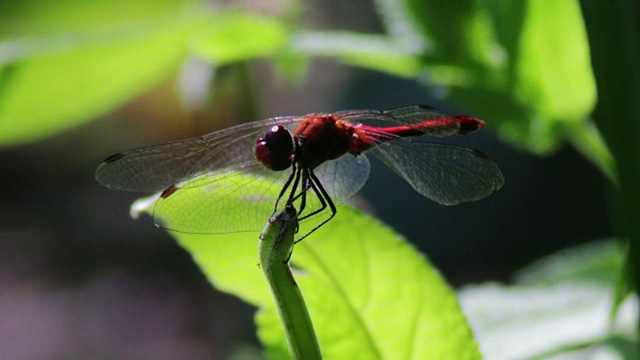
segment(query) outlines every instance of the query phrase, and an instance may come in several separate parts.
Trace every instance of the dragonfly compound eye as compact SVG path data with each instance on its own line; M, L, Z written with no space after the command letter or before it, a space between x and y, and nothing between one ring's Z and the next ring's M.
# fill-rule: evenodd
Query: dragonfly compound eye
M258 138L256 142L255 156L260 162L268 168L277 171L286 169L290 167L292 162L292 155L294 151L294 144L293 139L289 131L282 126L272 126L267 132L264 137Z

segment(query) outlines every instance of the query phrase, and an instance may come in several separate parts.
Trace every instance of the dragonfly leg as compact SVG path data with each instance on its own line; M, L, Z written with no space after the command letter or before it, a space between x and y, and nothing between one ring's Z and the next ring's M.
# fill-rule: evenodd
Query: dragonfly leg
M332 219L336 215L337 211L335 205L330 197L318 179L313 172L309 169L308 174L310 178L310 185L316 195L321 203L321 208L310 213L298 219L300 221L315 215L325 210L328 205L331 211L331 215L313 228L313 229L303 236L295 241L294 244L298 243Z
M295 180L292 193L289 195L289 199L286 204L290 204L292 194L295 192L295 189L299 180L299 169L294 163L292 166L292 172L283 186L278 196L274 206L274 210L271 216L272 216L277 212L280 201L295 178Z
M295 195L294 202L298 197L302 197L301 198L300 208L298 212L299 214L303 213L304 210L306 206L307 194L307 190L309 189L310 183L308 175L306 171L302 173L302 177L303 185L301 192L296 196Z
M300 207L298 210L298 214L302 213L306 206L307 195L307 191L312 187L312 184L309 177L308 171L303 170L302 173L302 188L300 192L291 200L291 204L297 200L299 198L301 198L301 202Z
M325 210L327 206L327 202L323 197L322 193L319 191L317 186L311 181L309 183L310 188L314 191L314 192L316 196L320 202L320 208L315 210L312 212L303 216L299 217L298 220L303 220L311 217Z
M287 200L286 205L292 205L296 197L295 196L296 190L297 190L300 183L300 179L301 173L304 170L300 168L296 168L295 172L295 176L293 180L293 184L291 186L290 192Z

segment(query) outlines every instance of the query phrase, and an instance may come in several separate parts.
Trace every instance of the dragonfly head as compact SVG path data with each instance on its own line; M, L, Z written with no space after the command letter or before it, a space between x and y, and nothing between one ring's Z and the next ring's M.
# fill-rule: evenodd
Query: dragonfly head
M263 137L258 138L256 142L255 155L258 160L269 169L277 171L285 170L291 166L294 150L294 141L292 135L285 127L277 125L273 125L266 133Z

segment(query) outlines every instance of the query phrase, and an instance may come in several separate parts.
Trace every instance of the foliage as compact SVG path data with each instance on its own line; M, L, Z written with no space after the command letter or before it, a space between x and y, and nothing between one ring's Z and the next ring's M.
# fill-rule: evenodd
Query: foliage
M629 9L638 9L638 1L618 1L609 6L605 6L596 2L584 2L583 6L586 20L589 25L589 36L592 46L594 69L600 91L598 107L595 113L600 128L616 160L617 198L617 214L621 235L630 239L626 262L627 270L619 283L617 304L622 301L623 295L634 289L640 289L640 196L637 185L640 180L640 124L636 115L640 109L640 104L637 100L637 95L640 89L640 20L635 12Z
M293 29L286 21L227 10L214 11L193 0L174 2L145 2L123 6L119 0L111 0L112 6L98 1L84 2L82 6L69 6L68 13L51 16L47 9L57 8L52 0L41 0L38 6L27 6L17 2L7 2L1 10L0 45L0 118L13 125L0 133L0 143L9 144L34 140L93 118L119 105L173 75L187 56L204 57L216 65L264 57L275 58L283 73L297 72L305 58L321 56L334 58L354 65L421 80L428 86L442 87L453 101L465 106L476 116L490 119L502 136L517 146L539 153L549 153L565 141L571 141L608 174L611 170L611 159L588 119L595 103L595 86L589 62L589 49L578 3L570 0L557 1L544 5L535 1L521 2L499 1L485 4L474 1L450 2L407 0L405 4L389 0L379 0L377 6L389 32L384 35L371 35L342 31L315 31ZM93 14L99 21L87 22L87 14ZM19 27L14 14L21 15Z
M324 359L340 359L342 354L359 354L366 359L407 359L411 358L466 359L479 358L477 347L454 295L438 273L424 257L398 235L375 220L347 206L342 206L338 216L314 234L312 241L305 240L295 246L291 261L311 315ZM217 235L174 234L179 243L190 253L214 286L260 308L256 320L259 327L258 334L272 359L288 359L285 338L272 299L261 271L256 264L256 240L259 234L249 232ZM152 201L143 201L137 211L153 212ZM308 231L310 225L301 223L300 234ZM236 197L240 202L245 197L239 193Z
M604 241L590 243L562 251L542 259L520 271L513 284L509 286L495 283L467 286L459 292L459 298L465 312L476 334L483 353L489 359L518 359L573 358L579 359L586 358L639 359L636 328L638 300L636 296L626 298L615 317L609 318L611 304L614 298L613 285L622 267L623 249L614 239Z
M631 266L638 260L638 158L638 124L630 114L637 114L638 72L638 19L633 17L632 1L615 2L616 6L599 8L596 2L584 1L586 27L578 0L536 1L495 1L377 0L376 5L384 26L384 34L365 34L347 31L316 31L293 26L295 19L264 16L235 10L211 8L196 0L127 2L119 0L60 1L40 0L33 2L0 1L0 145L7 146L36 141L86 122L114 109L173 76L188 57L198 56L217 66L261 58L273 60L281 74L291 78L302 75L309 58L324 57L422 82L426 87L438 89L473 114L490 120L505 141L538 154L549 154L565 143L571 144L620 187L621 210L619 214L631 240ZM303 272L300 283L309 301L325 355L373 351L378 358L400 353L422 357L446 351L455 358L478 356L471 337L452 294L429 263L387 228L353 210L343 209L340 216L317 234L316 241L300 243L291 259ZM266 310L259 314L260 336L274 357L281 356L283 343L263 282L255 268L254 235L225 235L223 241L205 241L203 236L175 235L216 286ZM604 130L606 145L590 116L598 100L598 126ZM619 305L630 287L626 276L616 294ZM629 344L624 338L609 338L606 342ZM329 308L333 310L331 317L317 315ZM443 327L452 335L444 339Z

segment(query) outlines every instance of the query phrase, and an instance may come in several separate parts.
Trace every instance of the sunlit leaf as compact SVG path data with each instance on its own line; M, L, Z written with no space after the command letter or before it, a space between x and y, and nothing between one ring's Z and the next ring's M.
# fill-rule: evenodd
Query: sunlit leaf
M518 272L515 285L509 286L495 283L467 286L459 292L459 298L479 341L483 354L489 359L546 359L560 354L573 358L599 357L595 354L608 354L610 359L637 359L637 349L632 349L631 344L637 344L636 328L638 299L633 296L626 297L617 306L613 317L610 311L617 297L613 284L622 269L622 246L615 241L605 240L569 248L539 260Z
M159 18L169 19L178 15L193 6L199 4L198 0L143 0L135 1L113 0L34 0L27 2L16 0L3 0L0 4L0 39L18 38L36 36L51 35L57 33L67 33L82 32L90 30L100 30L111 31L116 27L141 25L149 21L153 22Z
M624 302L632 291L627 264L623 264L627 251L626 247L618 240L605 240L586 244L563 250L555 254L545 257L522 269L516 275L517 283L524 285L540 285L549 286L566 283L585 284L583 283L598 284L610 288L612 299L610 306L610 316L611 320L616 318L619 308Z
M118 7L121 1L111 1L108 8L99 2L90 2L76 7L74 3L46 3L57 10L49 17L32 5L34 9L15 6L10 13L18 14L24 22L13 35L5 29L0 45L0 64L4 63L0 76L0 144L13 144L30 141L67 129L112 109L171 76L177 69L186 54L185 40L198 26L202 19L195 11L189 12L183 3L177 1L172 8L166 3L146 3L151 17L139 5ZM103 21L87 22L86 18L99 18ZM131 21L126 21L126 11L131 11ZM114 20L111 25L106 19Z
M382 224L348 207L342 207L336 218L315 234L296 246L292 260L295 267L301 269L300 275L297 279L301 287L317 332L324 358L339 359L346 353L356 353L365 358L396 359L422 358L447 359L465 359L478 358L477 349L455 298L438 273L421 254ZM275 312L260 313L259 322L275 326ZM260 329L261 338L266 331L277 330Z
M619 320L613 328L609 329L609 307L612 299L611 288L596 283L592 284L567 282L548 286L509 286L497 284L486 284L466 287L458 293L464 310L475 332L482 351L487 359L543 359L550 358L542 354L564 354L576 359L589 358L596 352L610 353L618 351L618 344L608 344L607 340L614 334L629 339L635 338L635 323L637 319L637 298L631 298L621 307ZM613 359L630 359L626 357L606 357Z
M286 45L287 37L287 32L283 23L275 19L240 13L231 13L218 16L209 24L193 40L192 45L195 52L218 65L249 59L276 55Z
M592 112L596 98L596 89L591 67L588 41L578 2L573 0L560 0L547 3L536 1L529 1L527 11L519 43L520 51L516 64L518 80L516 90L519 101L533 105L543 119L564 122L581 122Z
M615 282L623 268L622 264L623 252L622 245L613 240L595 242L567 249L541 259L519 271L516 278L519 283L525 285L550 285L569 282L580 283L580 282L599 283L609 286Z
M336 217L326 225L296 246L291 260L314 324L324 359L341 359L346 354L355 354L366 359L407 359L411 358L468 359L480 358L473 336L460 309L454 294L424 256L385 226L347 206L341 206ZM228 292L260 308L258 315L259 335L273 359L288 358L284 335L263 276L257 265L258 233L237 233L217 235L200 235L173 233L177 240L192 256L214 286L223 291ZM214 223L217 210L210 206L194 208L200 218L210 217ZM237 194L238 202L246 198L245 192L251 192L243 187ZM307 222L301 225L301 234L316 224ZM162 223L171 224L171 213L166 213ZM265 208L265 223L271 213ZM176 209L176 216L183 210ZM154 207L147 207L149 213Z
M308 56L314 56L335 58L345 63L352 65L406 77L415 77L420 72L420 61L416 52L408 48L404 44L396 42L390 38L377 35L371 35L341 31L325 31L320 32L308 31L295 34L292 38L292 49Z

